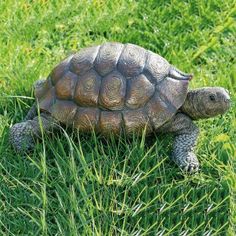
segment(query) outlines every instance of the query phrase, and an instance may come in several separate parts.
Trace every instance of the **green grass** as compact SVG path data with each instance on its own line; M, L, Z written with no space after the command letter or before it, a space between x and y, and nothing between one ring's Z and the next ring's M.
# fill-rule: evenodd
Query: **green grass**
M235 235L236 215L236 175L235 171L236 165L236 68L235 64L236 40L235 18L236 14L236 2L231 0L155 1L135 1L129 0L107 1L103 0L85 1L61 0L53 1L41 0L29 1L1 0L0 5L0 182L0 235ZM213 86L223 86L231 92L233 102L232 109L224 116L198 122L201 132L196 152L201 164L201 173L191 176L184 175L168 158L171 150L171 137L135 138L114 140L90 135L78 135L62 130L58 133L44 137L44 142L38 143L33 153L23 156L14 152L8 142L9 126L22 120L33 102L31 86L33 82L42 77L46 77L54 66L67 55L88 45L99 44L106 41L115 41L135 43L160 54L183 71L194 73L195 77L190 87Z

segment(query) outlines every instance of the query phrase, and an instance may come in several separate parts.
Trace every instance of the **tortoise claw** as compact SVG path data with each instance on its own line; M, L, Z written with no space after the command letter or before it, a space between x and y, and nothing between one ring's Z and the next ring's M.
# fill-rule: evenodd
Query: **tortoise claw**
M199 171L199 162L195 155L195 154L190 152L190 153L186 154L188 155L183 159L182 157L182 161L177 162L177 164L181 169L182 170L187 173L192 174L193 174Z

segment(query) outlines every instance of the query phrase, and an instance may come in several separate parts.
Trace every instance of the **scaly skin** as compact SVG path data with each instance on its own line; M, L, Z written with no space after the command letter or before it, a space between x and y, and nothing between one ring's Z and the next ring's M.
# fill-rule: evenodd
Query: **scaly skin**
M9 139L14 148L19 152L29 151L32 150L35 144L35 138L40 138L41 134L40 121L38 115L31 120L27 120L23 122L13 125L10 130L10 135ZM53 129L57 127L56 123L52 118L51 116L45 113L41 113L40 116L43 131L48 132ZM27 117L30 117L29 113L28 115L27 113Z
M198 128L192 121L188 116L182 113L177 113L172 119L158 130L159 132L164 133L173 133L175 137L172 154L171 159L183 170L192 173L198 171L199 167L199 162L195 155L193 151L196 144L197 138L199 133L199 129Z
M187 97L183 105L180 109L180 110L194 120L203 119L214 117L218 115L224 114L230 107L230 99L229 92L225 89L221 87L205 87L198 89L192 90L188 92Z

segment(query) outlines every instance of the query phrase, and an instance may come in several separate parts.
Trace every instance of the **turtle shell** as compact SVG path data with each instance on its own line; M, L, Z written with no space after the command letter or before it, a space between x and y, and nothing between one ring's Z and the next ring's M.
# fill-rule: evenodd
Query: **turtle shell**
M187 95L188 84L188 80L179 80L170 76L170 71L173 67L162 57L137 45L116 43L105 43L101 45L85 48L77 53L70 56L64 60L53 69L45 82L35 90L35 95L39 103L40 109L49 113L56 119L62 123L68 125L72 125L84 132L93 130L105 134L114 133L116 134L123 130L127 133L139 132L145 129L147 133L156 130L173 116L182 105Z

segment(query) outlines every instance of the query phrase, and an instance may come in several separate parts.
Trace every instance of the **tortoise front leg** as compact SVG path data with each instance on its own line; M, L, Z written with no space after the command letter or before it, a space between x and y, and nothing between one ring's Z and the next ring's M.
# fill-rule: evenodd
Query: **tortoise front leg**
M40 119L38 115L31 120L27 120L23 122L13 125L10 130L10 135L9 139L12 146L19 152L32 150L35 145L34 138L39 138L41 137L41 133L40 122L41 121L43 131L47 132L51 130L56 127L56 123L55 122L50 115L49 115L45 113L40 113Z
M175 138L173 147L172 158L175 163L182 169L191 173L198 171L199 167L199 162L196 156L193 151L196 144L199 132L198 128L188 116L182 113L177 113L172 119L172 120L167 123L162 127L161 126L160 132L165 133L169 132L174 134Z
M30 109L27 114L23 121L25 121L33 119L37 114L37 106L36 102L35 102Z

